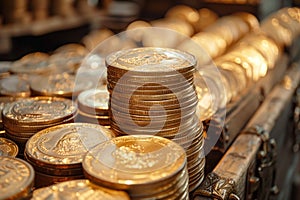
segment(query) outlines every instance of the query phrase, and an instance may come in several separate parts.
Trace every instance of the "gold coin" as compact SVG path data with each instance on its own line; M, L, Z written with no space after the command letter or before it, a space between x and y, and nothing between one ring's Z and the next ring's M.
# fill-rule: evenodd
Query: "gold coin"
M67 73L63 73L61 74L57 74L46 76L40 76L31 81L30 87L33 93L37 95L46 96L54 96L67 97L71 98L74 94L76 97L79 93L85 90L92 88L94 84L91 80L87 78L85 79L81 78L77 80L75 76Z
M10 104L3 109L2 114L2 119L4 124L10 124L11 126L18 125L22 125L26 126L35 125L37 126L50 124L51 123L55 123L69 118L75 114L77 110L77 106L70 100L62 98L52 97L36 97L32 98L21 99Z
M10 72L9 71L12 64L12 62L8 61L0 61L0 79L8 77L10 74Z
M186 158L184 150L177 144L167 139L155 136L149 136L142 135L138 136L129 136L117 137L96 147L87 153L83 162L83 168L86 176L91 177L100 185L123 190L128 190L133 193L135 186L160 183L159 182L174 176L178 171L183 170L186 163Z
M86 113L79 111L78 115L75 121L78 122L84 122L88 123L99 124L105 126L111 125L110 124L110 117L108 116L102 116L86 114Z
M37 133L30 138L27 143L25 151L28 157L32 162L33 160L37 163L43 166L52 166L58 168L81 168L81 162L85 153L95 146L99 144L112 138L113 136L103 127L99 125L94 124L82 123L71 123L56 126L45 129Z
M29 97L31 93L30 90L29 83L25 80L21 78L23 77L18 76L14 75L16 76L10 76L6 78L0 80L0 94L3 96L22 97Z
M0 181L1 185L0 190L0 199L20 199L28 197L33 185L34 175L34 171L32 167L26 162L20 159L16 158L8 157L4 156L0 156L0 169L3 173L0 177Z
M65 199L73 200L77 199L81 199L81 197L92 200L130 200L129 195L124 192L101 187L92 183L88 180L80 179L82 180L65 181L67 182L58 183L54 185L47 187L38 189L33 192L32 200L37 200L46 199L50 198L54 200Z
M107 90L95 89L90 89L92 90L87 90L80 93L77 99L78 103L78 108L81 109L79 110L88 114L103 115L108 115L109 94Z
M19 149L17 145L18 144L16 144L12 141L8 139L4 138L0 138L0 156L7 156L16 157L18 153Z
M106 58L107 65L116 67L117 68L125 70L132 70L140 72L169 72L175 70L185 69L192 66L195 66L196 60L192 55L178 50L165 48L149 47L142 48L138 48L126 50L119 51L111 54Z

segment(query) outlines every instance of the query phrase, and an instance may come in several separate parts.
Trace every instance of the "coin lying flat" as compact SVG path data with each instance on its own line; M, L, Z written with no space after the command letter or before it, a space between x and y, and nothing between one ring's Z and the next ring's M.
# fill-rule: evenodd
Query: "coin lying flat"
M34 175L34 171L32 167L26 162L20 159L16 158L8 157L4 156L0 156L0 170L1 174L0 179L0 199L19 199L27 197L31 191L33 185Z
M113 190L107 188L101 187L92 183L88 180L80 179L82 180L65 181L67 182L58 183L54 185L47 187L38 189L33 192L32 200L37 200L50 199L54 200L67 199L73 200L76 199L80 199L85 198L83 199L100 200L130 200L129 196L125 192Z
M84 123L72 123L55 126L45 129L37 133L28 140L25 151L27 158L41 166L45 166L64 169L69 168L81 168L81 162L84 155L88 151L93 147L114 137L113 136L110 131L100 125Z
M16 157L18 153L19 149L17 145L12 141L8 139L4 138L0 138L0 156L7 156Z

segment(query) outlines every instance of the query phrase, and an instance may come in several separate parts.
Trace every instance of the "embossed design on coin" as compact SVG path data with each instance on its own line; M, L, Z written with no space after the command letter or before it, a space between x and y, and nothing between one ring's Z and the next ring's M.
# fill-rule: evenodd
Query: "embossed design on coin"
M46 164L55 165L61 165L80 164L85 153L93 147L99 144L112 138L114 136L103 127L95 124L81 123L71 123L52 127L41 131L31 137L27 143L25 151L26 155L32 159L42 162Z
M29 194L33 181L34 177L34 173L33 169L29 164L24 161L20 159L10 157L0 156L0 199L4 199L11 198L11 199L23 197L27 196Z
M4 138L0 138L0 156L7 156L16 157L18 153L18 146L12 141L8 139Z

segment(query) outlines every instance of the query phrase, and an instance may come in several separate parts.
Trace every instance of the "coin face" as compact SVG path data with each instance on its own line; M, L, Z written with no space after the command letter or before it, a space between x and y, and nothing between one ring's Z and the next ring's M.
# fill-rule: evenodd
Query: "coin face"
M9 157L4 156L0 156L0 186L1 184L0 191L0 199L16 199L27 196L30 192L34 177L34 171L32 167L26 162L20 159Z
M180 51L172 49L152 47L145 47L143 48L137 48L126 50L119 51L111 54L107 57L106 61L109 66L114 66L114 67L126 70L136 70L142 72L159 72L175 70L184 69L195 65L196 61L194 57L190 54Z
M149 136L142 135L138 136L126 136L118 137L97 146L88 152L83 161L83 167L86 174L94 179L96 179L97 183L117 189L127 189L135 185L141 185L153 183L161 181L171 177L183 169L186 163L186 158L184 150L177 144L167 139L155 136Z
M28 157L33 161L41 162L46 164L59 166L59 165L63 166L75 164L80 164L85 153L95 146L112 138L113 136L110 131L103 127L99 125L94 124L82 123L70 123L56 126L45 129L37 133L28 140L25 151Z
M1 80L0 81L0 94L6 96L25 97L29 97L30 95L30 90L29 83L25 80L20 77L20 76L10 76Z
M87 90L79 94L78 99L78 105L79 109L90 114L95 114L98 110L101 114L101 111L106 111L108 112L109 97L109 93L107 90L95 89L90 89L92 90Z
M0 156L7 156L16 157L18 153L18 146L12 141L8 139L4 138L0 138Z
M2 112L3 116L3 123L17 124L30 125L35 125L48 124L54 122L61 121L68 118L76 113L77 107L72 101L67 99L54 97L36 97L34 98L21 99L12 103L4 108Z
M60 199L68 199L72 200L77 199L82 199L79 197L84 197L85 199L98 200L130 200L129 196L125 192L113 190L106 188L101 187L92 183L88 180L80 179L82 180L65 181L67 182L58 183L54 185L47 187L38 189L33 192L32 200L47 199L59 200Z

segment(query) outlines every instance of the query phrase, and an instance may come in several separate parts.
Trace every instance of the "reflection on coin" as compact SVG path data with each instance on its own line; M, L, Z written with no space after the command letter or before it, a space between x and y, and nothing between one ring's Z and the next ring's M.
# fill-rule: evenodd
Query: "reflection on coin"
M34 175L34 171L32 167L26 162L20 159L16 158L8 157L4 156L0 156L0 185L1 183L0 192L0 199L19 199L27 197L31 191L32 185L33 185Z
M21 99L12 103L4 108L2 112L3 116L3 122L11 125L40 125L52 123L64 120L72 116L76 113L77 109L76 105L70 100L62 98L52 97L36 97L32 98Z
M81 167L81 162L84 155L88 151L93 147L99 144L112 138L113 136L107 129L99 125L84 123L71 123L56 126L45 129L37 133L29 139L26 145L25 153L31 161L35 162L42 163L42 165L54 166L58 168L66 168L65 166Z
M29 83L25 80L21 78L23 77L17 76L10 76L1 80L0 81L0 94L3 96L23 97L29 97L30 95L30 90Z
M139 136L124 136L115 138L92 149L85 157L83 162L83 166L85 173L99 184L117 189L132 189L136 186L148 184L154 184L169 178L184 168L186 161L185 151L178 145L170 140L155 136L149 136L141 135Z
M17 156L19 149L18 151L18 146L12 141L8 139L4 138L0 138L0 156L8 156L15 157Z
M92 183L88 180L80 179L82 180L76 180L59 183L45 188L41 188L34 191L33 194L32 200L52 199L53 200L68 199L72 200L84 198L84 199L97 200L130 200L129 196L125 192L113 190L106 188L101 187Z

